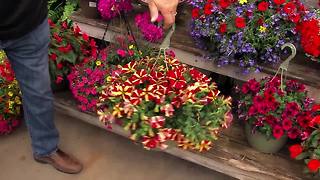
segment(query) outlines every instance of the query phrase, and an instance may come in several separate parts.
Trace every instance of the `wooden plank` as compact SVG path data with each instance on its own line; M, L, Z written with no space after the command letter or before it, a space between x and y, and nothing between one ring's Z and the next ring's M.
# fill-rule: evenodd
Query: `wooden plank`
M276 179L287 180L299 180L306 179L302 172L303 164L289 159L290 158L276 155L269 155L258 152L249 147L243 140L243 133L240 126L233 126L233 130L237 131L236 133L226 131L222 134L220 139L215 143L214 147L209 152L201 153L191 151L187 151L174 147L170 147L163 152L165 152L178 157L217 171L238 179L249 180L257 179L260 180L272 180ZM96 115L80 112L76 109L76 103L71 98L70 92L69 94L64 92L55 94L55 107L58 112L74 117L74 118L107 130L124 137L128 138L129 134L120 127L116 125L113 126L111 130L104 127L102 123L100 123ZM237 134L242 134L241 141L236 139Z

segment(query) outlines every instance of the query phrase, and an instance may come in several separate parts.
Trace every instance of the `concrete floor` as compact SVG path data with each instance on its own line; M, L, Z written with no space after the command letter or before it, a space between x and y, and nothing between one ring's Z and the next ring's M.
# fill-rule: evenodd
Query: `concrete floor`
M21 127L11 135L0 137L0 180L229 180L230 178L224 175L164 153L144 150L127 139L98 128L70 118L62 115L56 114L56 122L61 135L61 148L68 152L71 152L83 162L85 167L84 171L78 175L67 175L59 172L47 165L39 164L33 161L31 154L30 141L25 126Z

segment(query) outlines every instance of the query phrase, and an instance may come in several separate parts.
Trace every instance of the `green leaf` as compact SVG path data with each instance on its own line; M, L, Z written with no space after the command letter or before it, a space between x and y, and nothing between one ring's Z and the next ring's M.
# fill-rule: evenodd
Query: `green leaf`
M298 160L302 160L309 156L309 153L308 152L304 152L302 153L294 159Z

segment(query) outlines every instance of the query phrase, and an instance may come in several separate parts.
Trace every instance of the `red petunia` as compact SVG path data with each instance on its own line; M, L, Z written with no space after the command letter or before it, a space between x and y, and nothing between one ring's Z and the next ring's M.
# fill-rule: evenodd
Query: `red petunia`
M292 22L294 23L298 23L299 22L301 18L299 14L294 14L289 17Z
M56 61L57 57L58 56L54 53L53 53L49 55L49 58L54 61Z
M296 139L300 134L300 130L296 128L293 128L289 130L287 134L290 139Z
M287 14L291 14L296 11L296 7L294 3L293 2L289 2L285 4L283 8L284 12Z
M263 1L259 3L258 6L258 10L263 12L267 10L269 6L269 3L264 1Z
M192 10L192 18L196 19L197 18L199 17L199 8L195 8L193 9Z
M284 119L282 122L282 125L283 129L287 131L288 130L292 128L292 121L288 119Z
M221 32L222 34L226 32L227 32L227 24L225 23L221 23L219 27L220 34Z
M243 94L247 94L248 93L250 89L248 83L246 83L242 86L241 90Z
M278 5L283 5L281 4L285 3L285 0L273 0L274 3Z
M230 0L220 0L219 3L220 7L223 9L225 9L229 7L231 3L230 4Z
M273 128L273 136L277 139L281 138L283 136L284 132L281 126L277 125Z
M295 158L300 155L303 151L303 148L300 144L296 144L289 147L290 154L290 157L294 159Z
M85 33L83 33L82 36L84 41L89 41L89 36Z
M248 84L250 89L253 93L257 93L260 89L260 83L254 79L252 79L248 81Z
M236 17L235 22L237 28L245 28L246 26L246 20L242 17Z
M313 159L309 161L307 165L309 170L312 172L316 173L318 171L320 167L320 161L316 159Z
M63 64L62 63L58 63L57 66L58 69L62 69L63 68Z
M207 3L206 5L205 3L204 10L204 14L207 15L211 15L212 13L213 5L211 3Z

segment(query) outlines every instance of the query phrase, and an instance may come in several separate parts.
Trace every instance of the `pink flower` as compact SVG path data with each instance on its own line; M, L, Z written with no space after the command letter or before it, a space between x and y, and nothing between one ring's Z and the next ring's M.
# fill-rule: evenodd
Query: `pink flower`
M121 49L118 49L117 52L118 55L123 58L126 56L126 51Z
M55 84L59 84L63 81L63 77L61 76L57 76L57 78L55 82L57 83Z

